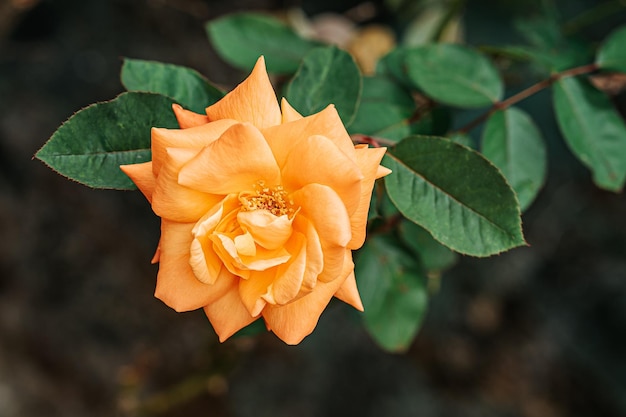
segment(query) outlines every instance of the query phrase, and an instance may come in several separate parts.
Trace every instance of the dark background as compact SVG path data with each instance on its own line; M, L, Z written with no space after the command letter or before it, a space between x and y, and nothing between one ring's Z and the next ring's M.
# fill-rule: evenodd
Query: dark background
M118 77L122 56L156 60L194 67L220 85L231 87L245 76L222 62L212 50L202 28L205 21L235 10L277 10L302 4L312 14L331 7L345 11L350 2L309 2L257 0L204 1L196 0L105 0L0 1L0 416L252 416L496 416L501 417L626 416L626 198L599 190L590 182L589 175L562 144L554 125L548 91L537 95L523 104L539 122L550 147L550 178L524 219L524 229L530 246L488 259L465 258L443 276L441 288L434 296L423 328L407 354L388 354L379 349L359 324L359 314L340 302L332 302L314 333L298 346L288 347L271 334L234 338L220 345L202 311L178 314L152 297L157 267L149 264L158 239L159 222L140 193L92 190L64 179L31 157L63 121L77 110L96 101L111 99L123 90ZM531 2L474 1L466 5L466 30L469 42L494 44L510 36L510 15L533 11ZM615 13L581 33L596 42L625 18ZM597 3L591 1L559 2L563 15L573 15ZM390 16L381 9L374 19L388 21Z

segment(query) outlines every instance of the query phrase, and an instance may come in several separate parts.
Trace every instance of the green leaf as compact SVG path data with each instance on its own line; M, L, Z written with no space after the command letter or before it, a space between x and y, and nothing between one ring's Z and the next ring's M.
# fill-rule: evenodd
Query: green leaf
M120 170L119 165L141 163L151 160L151 127L177 128L178 124L171 108L172 100L165 96L147 93L127 92L110 101L91 105L81 110L60 126L47 143L34 155L60 174L90 187L99 188L124 189L128 190L136 188L132 181Z
M222 98L224 94L196 71L185 67L157 62L132 59L125 58L121 73L121 82L128 91L135 91L156 93L170 97L187 109L204 114L205 108Z
M406 62L406 55L409 48L397 47L379 60L376 67L376 74L388 76L393 79L401 85L405 87L413 87L413 83L408 76Z
M427 271L440 272L452 266L458 260L458 255L435 240L425 229L410 221L404 219L399 226L399 233L401 238L408 247L418 255L422 264Z
M261 55L265 56L267 71L276 73L290 74L296 71L301 61L310 49L320 45L320 43L304 39L297 35L293 30L276 19L262 14L252 13L235 13L206 23L206 31L213 45L220 56L227 62L234 66L243 70L250 70Z
M426 311L428 300L425 280L422 268L412 255L408 253L390 237L378 235L370 237L359 251L356 258L355 271L364 308L364 319L366 328L377 342L384 348L393 352L406 351L420 327Z
M558 123L561 131L569 147L582 163L592 171L593 179L597 186L610 191L620 191L623 187L626 176L626 127L620 116L613 107L608 97L590 85L586 80L572 77L561 79L554 84L554 105Z
M597 53L596 63L600 68L608 70L613 70L622 72L626 72L626 26L622 26L614 31L604 40Z
M522 212L530 205L543 185L546 177L547 163L546 148L540 132L530 117L520 109L511 107L506 110L501 110L492 114L485 125L482 137L482 153L501 170L517 194Z
M408 129L408 120L412 115L415 109L415 104L413 99L409 93L388 77L377 75L379 76L363 77L363 92L356 116L350 127L350 133L359 133L376 137L385 137L385 131L404 122Z
M488 256L525 244L521 228L520 211L515 194L497 168L477 152L444 138L421 136L414 136L403 140L388 152L382 163L394 172L385 178L386 188L390 198L404 216L428 230L437 241L458 252L474 256Z
M427 95L435 100L449 105L461 107L484 107L499 101L503 93L503 84L496 69L486 57L467 47L453 44L432 44L408 50L406 54L406 61L409 78Z
M362 88L362 78L359 70L354 60L350 54L333 46L315 48L307 54L295 75L287 87L286 94L287 100L297 111L306 116L319 112L330 104L334 104L344 124L349 127L356 114Z

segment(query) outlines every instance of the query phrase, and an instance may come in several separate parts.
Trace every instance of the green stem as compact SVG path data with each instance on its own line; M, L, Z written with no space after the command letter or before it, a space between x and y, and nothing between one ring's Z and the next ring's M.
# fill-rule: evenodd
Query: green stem
M597 64L594 63L573 68L557 73L552 74L549 78L543 80L525 89L503 101L500 101L496 103L485 113L479 116L457 131L459 133L467 133L490 117L495 111L504 110L513 105L529 97L550 86L560 79L589 73L598 69Z

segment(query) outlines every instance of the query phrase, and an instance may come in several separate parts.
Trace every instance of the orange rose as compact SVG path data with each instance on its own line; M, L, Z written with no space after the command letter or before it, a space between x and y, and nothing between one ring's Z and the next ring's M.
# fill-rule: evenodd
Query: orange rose
M391 172L379 164L386 149L353 144L333 105L310 117L302 117L284 99L280 108L265 68L264 59L260 58L249 77L222 99L206 109L206 116L193 113L177 105L173 108L182 129L152 128L152 162L121 166L149 200L155 213L162 218L160 243L153 262L160 262L155 295L178 312L202 308L222 341L262 316L268 328L289 344L297 344L313 330L321 313L333 295L360 310L362 306L356 286L351 252L364 243L368 209L374 180Z

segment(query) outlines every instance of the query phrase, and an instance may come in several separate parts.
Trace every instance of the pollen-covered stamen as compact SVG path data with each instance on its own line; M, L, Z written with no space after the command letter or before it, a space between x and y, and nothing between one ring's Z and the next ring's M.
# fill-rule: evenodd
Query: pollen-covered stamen
M281 185L274 187L266 187L264 181L260 181L253 186L254 191L248 191L240 193L239 200L241 202L243 211L265 210L277 216L286 215L291 218L295 212L293 207L294 201L289 198L288 194Z

